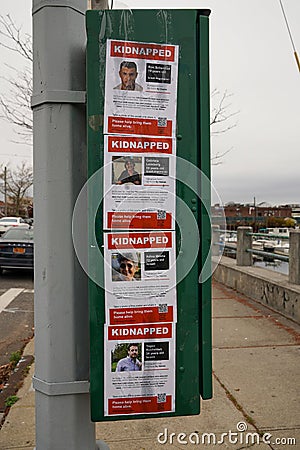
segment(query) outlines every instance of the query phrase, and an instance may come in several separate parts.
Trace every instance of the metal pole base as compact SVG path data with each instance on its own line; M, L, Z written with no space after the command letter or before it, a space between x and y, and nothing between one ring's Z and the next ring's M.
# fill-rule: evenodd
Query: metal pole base
M97 439L96 444L95 450L110 450L108 445L103 441L102 440L98 440ZM33 450L36 450L36 448L35 446Z
M103 441L101 440L97 440L96 443L96 450L110 450L108 445Z

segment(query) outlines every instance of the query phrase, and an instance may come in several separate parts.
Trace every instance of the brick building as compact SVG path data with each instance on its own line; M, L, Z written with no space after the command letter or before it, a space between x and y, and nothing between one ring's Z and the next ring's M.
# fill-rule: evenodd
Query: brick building
M287 218L292 218L292 207L289 205L271 206L267 204L263 203L256 205L251 204L229 203L222 208L218 205L212 206L212 222L217 225L222 214L220 209L223 209L226 218L227 228L230 229L235 229L239 226L251 226L254 228L276 226L280 225L280 222Z

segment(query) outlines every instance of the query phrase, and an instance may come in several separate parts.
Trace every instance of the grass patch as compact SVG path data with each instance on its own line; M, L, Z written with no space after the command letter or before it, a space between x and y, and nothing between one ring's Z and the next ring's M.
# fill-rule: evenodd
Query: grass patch
M14 368L15 368L21 358L22 354L22 352L20 351L15 351L17 352L12 352L10 356L10 358L9 360L13 367Z
M14 405L19 399L16 395L12 395L8 397L7 398L5 401L5 405L6 407L10 407Z

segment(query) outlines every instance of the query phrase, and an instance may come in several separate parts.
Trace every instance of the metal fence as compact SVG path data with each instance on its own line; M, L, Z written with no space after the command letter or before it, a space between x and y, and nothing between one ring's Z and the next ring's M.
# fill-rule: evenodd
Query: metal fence
M278 261L287 262L289 267L289 282L296 284L300 284L300 230L291 230L289 236L277 235L279 234L253 233L252 227L240 227L235 231L221 230L218 225L213 225L212 230L212 241L213 239L212 254L215 256L222 254L225 256L236 258L237 266L252 266L254 262L258 260L267 262Z

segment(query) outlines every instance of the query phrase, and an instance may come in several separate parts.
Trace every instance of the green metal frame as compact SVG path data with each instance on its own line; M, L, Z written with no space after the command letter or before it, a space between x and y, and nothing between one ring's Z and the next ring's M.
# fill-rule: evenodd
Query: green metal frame
M106 10L106 11L87 11L87 33L88 37L87 52L88 110L88 159L89 177L103 166L103 128L105 57L106 39L115 39L145 42L179 44L178 98L177 109L177 155L199 168L210 178L209 111L209 99L208 10ZM180 182L176 183L176 194L190 207L198 222L201 238L201 246L198 258L189 273L177 286L177 303L178 315L176 329L176 411L172 413L108 417L103 417L104 399L104 351L104 330L105 316L104 291L90 280L89 291L91 358L90 372L92 421L100 421L200 414L200 394L204 400L212 397L211 317L211 282L209 278L204 284L199 284L199 274L206 258L209 254L210 240L210 193L207 187L201 192L201 180L198 180L199 199L189 187ZM95 223L91 211L89 216L90 236L96 224L98 245L103 245L102 216L101 205ZM189 251L194 245L192 232L191 237L185 249L187 260ZM177 229L177 251L180 250L180 233ZM89 201L93 200L94 192L89 192ZM181 212L179 202L177 208L177 217Z
M199 167L206 177L210 180L211 176L210 170L211 166L210 143L210 102L209 67L209 25L208 18L200 15L199 20L199 40L200 58L199 73L200 99L199 108L200 130L200 162ZM201 325L200 334L201 346L200 369L201 374L200 389L201 395L203 399L208 399L212 397L212 332L211 327L212 323L211 316L211 299L212 295L211 288L211 278L200 285L201 297ZM207 258L211 261L210 245L211 243L211 221L210 217L211 201L211 196L210 185L205 184L204 188L202 183L201 197L202 201L201 206L200 222L201 236L201 266L202 268Z

